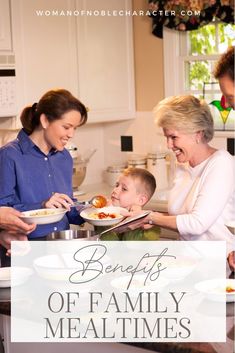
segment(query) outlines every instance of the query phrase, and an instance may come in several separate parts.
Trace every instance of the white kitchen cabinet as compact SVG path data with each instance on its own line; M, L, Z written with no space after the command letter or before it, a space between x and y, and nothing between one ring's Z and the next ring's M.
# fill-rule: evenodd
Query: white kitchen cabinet
M49 0L18 0L12 2L13 43L16 61L17 97L17 109L19 114L24 105L35 103L49 88L62 87L67 89L80 98L89 109L89 117L88 122L101 122L124 119L133 118L135 110L134 88L132 30L132 16L97 16L94 11L108 10L127 10L131 8L131 0ZM93 11L91 16L78 15L83 10Z
M0 51L11 51L12 49L12 43L11 28L10 9L10 0L0 0Z
M132 17L124 14L131 9L131 1L127 0L76 0L76 8L82 11L90 13L91 15L77 17L78 64L79 76L79 90L81 99L84 100L90 109L90 118L95 122L133 118L135 110L134 85L133 41L132 28Z
M17 96L17 105L19 114L25 105L32 104L40 98L49 89L61 87L66 88L76 95L76 85L77 69L75 37L75 18L67 16L57 16L49 15L53 10L64 11L71 9L73 6L73 1L67 0L38 0L34 1L28 0L18 0L12 2L13 42L16 64ZM40 10L47 11L47 15L37 15Z

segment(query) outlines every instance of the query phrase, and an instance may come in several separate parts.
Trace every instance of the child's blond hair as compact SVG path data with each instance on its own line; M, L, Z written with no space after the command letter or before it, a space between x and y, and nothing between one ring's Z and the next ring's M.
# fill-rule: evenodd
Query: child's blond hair
M156 187L156 181L154 176L150 172L145 169L132 167L128 167L130 168L126 168L123 172L123 175L127 177L131 177L132 179L140 181L139 182L138 189L137 191L141 193L145 193L148 199L147 202L151 198L155 191Z

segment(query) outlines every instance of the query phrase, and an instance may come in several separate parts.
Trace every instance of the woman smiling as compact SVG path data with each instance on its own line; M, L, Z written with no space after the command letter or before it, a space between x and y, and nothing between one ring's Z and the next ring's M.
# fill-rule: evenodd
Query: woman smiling
M189 95L187 96L176 96L164 99L156 106L155 111L156 123L162 128L167 141L168 148L172 150L175 155L177 160L177 164L174 182L173 186L170 192L167 215L157 212L151 212L143 221L144 228L149 228L153 224L179 231L181 240L224 240L227 244L227 255L235 249L235 242L234 237L230 232L225 225L228 220L234 218L234 161L232 156L225 150L218 150L209 145L214 133L213 120L209 108L205 102L201 102L195 97Z
M85 123L87 119L87 112L85 106L67 90L61 89L49 91L43 95L39 102L25 108L20 116L23 128L19 133L16 140L12 141L0 149L0 182L1 186L0 191L0 206L11 206L20 211L25 211L43 208L55 208L64 207L69 211L60 222L46 225L39 225L29 236L29 238L35 238L44 236L55 230L64 230L69 229L69 223L79 224L83 223L83 219L79 215L75 208L70 212L69 204L73 204L72 195L72 172L73 164L71 156L65 147L69 139L73 137L75 129Z

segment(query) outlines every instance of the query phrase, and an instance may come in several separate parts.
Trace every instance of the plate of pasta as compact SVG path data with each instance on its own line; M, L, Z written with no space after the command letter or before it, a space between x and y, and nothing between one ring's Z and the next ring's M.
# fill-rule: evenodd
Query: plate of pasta
M64 208L42 208L44 209L39 209L22 212L21 218L27 223L30 224L48 224L57 222L61 220L64 216L64 214L68 211Z
M114 225L120 222L124 217L127 212L126 208L111 206L107 206L109 207L98 208L94 208L92 207L84 209L80 214L81 217L87 222L93 225L98 226L109 226Z

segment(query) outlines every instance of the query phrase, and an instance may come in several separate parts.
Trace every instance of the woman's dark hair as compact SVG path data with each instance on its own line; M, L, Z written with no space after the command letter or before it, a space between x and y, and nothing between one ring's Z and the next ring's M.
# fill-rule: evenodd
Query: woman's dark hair
M51 90L44 94L41 98L38 103L35 103L31 106L25 107L21 114L20 119L23 127L26 132L30 135L40 124L40 118L41 114L45 114L49 122L51 122L60 119L62 115L68 112L73 110L78 111L81 115L81 121L80 126L86 123L87 119L87 110L83 103L82 103L76 98L68 91L64 89L59 89L57 90Z
M235 48L234 46L230 46L224 54L222 54L217 63L214 70L214 76L216 79L220 79L222 77L226 75L233 81L234 81L234 52Z

